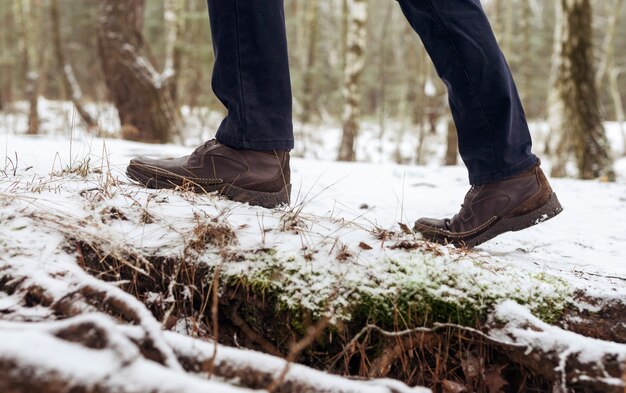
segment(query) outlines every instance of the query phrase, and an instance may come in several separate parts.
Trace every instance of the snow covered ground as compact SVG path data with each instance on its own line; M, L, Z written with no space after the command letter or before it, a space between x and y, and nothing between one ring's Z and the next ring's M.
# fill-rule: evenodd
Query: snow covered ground
M565 209L557 218L525 231L506 234L480 246L472 255L516 269L553 273L577 285L588 286L607 293L622 292L626 281L626 160L617 161L619 180L615 184L567 179L553 179L552 184ZM411 226L414 220L422 216L445 217L455 213L468 188L465 168L461 167L407 166L392 164L346 163L294 158L292 164L295 205L304 201L303 213L325 219L348 222L367 230L377 227L397 231L399 221ZM124 173L127 162L136 155L163 157L189 154L190 148L172 145L161 146L77 136L71 143L67 137L55 136L30 137L4 134L1 151L7 152L7 158L18 164L17 177L10 176L3 178L3 187L13 186L16 179L32 183L46 179L50 173L67 168L71 161L75 167L89 157L91 166L97 168L103 165L123 184L127 182ZM255 225L257 229L248 231L250 246L258 240L257 216L269 215L264 209L219 202L230 209L230 218L239 225ZM372 242L363 233L352 229L342 234L341 240L353 247L361 241ZM332 232L321 223L317 230L322 237ZM140 243L151 241L149 233L143 238L135 240ZM45 193L34 197L46 200L53 197ZM71 210L71 201L53 201L61 206L66 203ZM208 197L204 204L210 205L215 202ZM280 238L266 241L281 242ZM137 186L136 192L144 192ZM295 244L300 249L304 244Z
M317 308L333 295L338 317L351 317L341 313L360 296L395 297L405 287L431 297L443 299L464 298L477 309L482 301L496 303L512 298L534 310L546 302L557 309L579 288L596 298L626 300L626 157L616 161L617 183L555 179L551 183L565 209L563 213L552 220L522 232L505 234L468 252L441 246L427 245L414 235L403 233L400 223L410 226L421 216L444 217L455 214L468 188L465 168L437 166L438 148L431 149L427 166L400 165L391 162L397 142L389 136L381 146L373 143L376 132L366 127L358 155L372 162L340 163L332 161L337 130L325 129L299 158L292 158L293 207L270 210L225 201L210 195L191 195L183 192L146 190L128 181L124 174L126 165L133 156L173 157L190 153L192 147L175 145L151 145L90 136L72 126L66 110L62 116L50 115L50 131L41 136L26 136L13 131L23 125L23 116L0 116L0 271L44 283L61 298L72 290L55 281L62 270L73 271L76 257L64 247L68 229L89 239L107 239L110 253L128 246L151 255L179 256L200 217L219 219L237 230L237 249L245 256L255 255L254 250L273 250L271 254L223 267L225 276L247 275L259 280L273 280L287 306ZM189 146L210 136L205 124L213 125L218 117L204 113L205 123L196 119L186 141ZM15 318L28 321L47 320L51 312L35 307ZM16 343L37 340L53 348L55 344L38 333L13 333ZM0 297L0 311L10 316L20 300L10 297ZM619 127L611 123L607 126L618 156L622 155ZM223 264L217 252L207 252L197 258L210 265ZM407 155L414 150L414 140L407 136L399 146ZM113 133L116 119L109 117L106 134ZM14 344L0 342L0 349L18 351ZM110 219L112 209L130 219ZM546 136L539 125L535 129L536 141ZM549 173L550 160L544 160L544 168ZM44 101L42 105L55 109L55 104ZM388 238L375 236L387 230ZM150 221L142 220L143 214L150 214ZM275 278L283 270L289 276Z

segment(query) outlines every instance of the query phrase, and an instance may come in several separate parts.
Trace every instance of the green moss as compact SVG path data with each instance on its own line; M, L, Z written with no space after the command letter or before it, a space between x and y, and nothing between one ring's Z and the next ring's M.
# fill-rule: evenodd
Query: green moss
M375 272L366 272L362 275L345 275L317 267L316 261L305 263L292 256L284 257L274 251L246 255L246 268L233 271L226 269L223 273L223 286L243 286L246 290L266 297L278 313L286 313L290 328L298 334L304 334L309 326L323 314L329 312L334 318L334 324L343 323L357 327L371 322L388 329L430 325L436 322L450 322L472 327L485 320L490 313L500 302L511 299L529 307L534 314L548 322L558 319L569 301L570 289L563 280L545 273L536 274L510 273L504 270L495 273L483 267L489 263L473 260L467 262L468 272L462 260L458 265L445 264L433 257L423 254L407 255L406 259L400 260L391 258L379 261Z

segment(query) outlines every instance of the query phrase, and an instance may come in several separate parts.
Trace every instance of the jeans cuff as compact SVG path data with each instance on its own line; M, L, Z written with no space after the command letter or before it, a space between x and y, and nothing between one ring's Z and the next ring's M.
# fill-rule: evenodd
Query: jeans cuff
M215 138L221 143L235 149L245 150L266 151L276 150L279 151L288 151L294 148L294 140L274 140L254 141L244 140L236 138L230 138L224 135L220 132L218 132Z
M517 166L494 173L490 173L481 175L470 175L470 184L475 186L492 183L508 179L515 176L528 171L538 164L539 161L538 156L533 155L527 159Z

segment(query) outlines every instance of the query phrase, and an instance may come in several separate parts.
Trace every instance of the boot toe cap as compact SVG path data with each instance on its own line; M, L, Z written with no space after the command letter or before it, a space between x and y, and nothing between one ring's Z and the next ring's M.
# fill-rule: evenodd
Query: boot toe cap
M421 218L416 221L415 225L415 229L418 231L432 229L447 230L446 219Z

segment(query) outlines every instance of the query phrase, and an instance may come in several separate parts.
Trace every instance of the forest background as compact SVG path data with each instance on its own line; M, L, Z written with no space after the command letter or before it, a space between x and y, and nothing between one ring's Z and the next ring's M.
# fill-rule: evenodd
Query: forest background
M200 138L215 131L223 107L211 91L212 45L205 0L125 1L112 8L109 1L51 0L1 0L0 5L0 112L29 111L28 124L11 132L42 133L37 102L41 96L48 100L73 100L89 129L102 131L104 103L114 102L120 112L120 123L112 133L127 139L156 142L185 141L183 129L193 127ZM416 34L409 28L396 1L334 0L315 1L285 0L285 7L293 85L296 155L307 155L307 146L320 137L319 128L336 127L337 150L332 155L341 160L372 160L358 154L355 141L363 128L369 128L372 139L388 139L397 146L391 158L395 162L424 164L432 161L427 152L436 148L443 152L437 159L446 164L458 163L454 123L448 109L446 92ZM611 178L611 154L602 122L616 121L625 146L623 93L626 89L626 29L624 0L578 0L573 2L528 0L489 0L482 2L515 77L529 120L550 128L535 150L553 158L552 176L574 175L584 178ZM133 49L144 69L125 67L124 43ZM152 86L132 83L141 79L141 74L149 75ZM123 42L106 40L118 28ZM192 113L200 122L186 123ZM413 142L410 148L402 147L409 137ZM439 131L444 137L432 138Z

